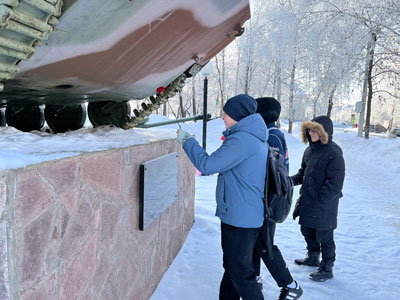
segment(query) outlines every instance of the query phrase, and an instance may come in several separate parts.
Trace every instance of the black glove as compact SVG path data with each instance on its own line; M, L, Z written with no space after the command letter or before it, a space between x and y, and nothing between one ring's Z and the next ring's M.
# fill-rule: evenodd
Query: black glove
M293 213L293 219L295 220L299 215L300 206L301 202L301 194L300 197L297 199Z

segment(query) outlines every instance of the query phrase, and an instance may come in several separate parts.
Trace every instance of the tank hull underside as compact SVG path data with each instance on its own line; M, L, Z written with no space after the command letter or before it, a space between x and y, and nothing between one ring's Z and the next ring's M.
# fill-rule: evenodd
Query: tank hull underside
M91 102L105 101L124 102L133 99L142 99L154 95L158 87L168 85L196 63L201 66L205 64L239 35L244 22L250 18L249 4L247 0L220 1L216 0L136 1L83 0L81 1L64 1L64 11L55 30L41 46L36 48L36 53L27 61L21 61L18 65L20 70L14 79L4 81L4 89L0 94L1 106L38 104L67 105L79 103L86 101Z

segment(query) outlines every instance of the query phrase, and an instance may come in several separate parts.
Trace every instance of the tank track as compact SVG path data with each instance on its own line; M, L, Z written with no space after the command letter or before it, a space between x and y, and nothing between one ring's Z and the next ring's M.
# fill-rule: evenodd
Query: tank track
M42 41L47 40L51 32L54 31L54 26L58 24L58 18L61 14L62 0L26 0L22 1L14 0L2 0L0 6L0 81L12 79L16 76L19 71L18 63L22 60L29 60L36 50L35 47L42 45ZM0 82L0 91L4 90L4 84Z
M129 129L137 126L137 125L145 122L147 117L152 114L153 111L157 110L160 106L168 101L172 97L178 93L182 91L186 79L195 75L201 70L202 66L196 62L185 72L168 85L163 92L159 93L154 96L149 97L148 101L141 102L141 108L133 110L134 115L129 122L125 123L123 127L125 129Z

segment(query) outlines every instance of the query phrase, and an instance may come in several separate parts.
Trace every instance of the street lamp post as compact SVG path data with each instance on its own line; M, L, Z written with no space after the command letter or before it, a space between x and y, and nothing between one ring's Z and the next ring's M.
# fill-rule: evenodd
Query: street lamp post
M202 73L204 77L204 88L203 107L203 126L202 143L203 149L206 150L206 141L207 133L206 135L207 127L207 108L208 88L208 77L212 71L212 66L211 62L208 62L202 69Z

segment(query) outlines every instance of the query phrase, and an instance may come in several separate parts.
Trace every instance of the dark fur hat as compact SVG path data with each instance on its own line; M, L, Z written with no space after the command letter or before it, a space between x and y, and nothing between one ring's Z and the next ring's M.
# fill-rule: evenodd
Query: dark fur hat
M310 129L317 132L319 134L320 138L322 144L326 144L332 139L333 133L333 124L330 118L326 116L319 116L313 119L314 120L304 122L301 126L301 133L302 141L305 143L310 142L309 134L307 133L307 129Z

